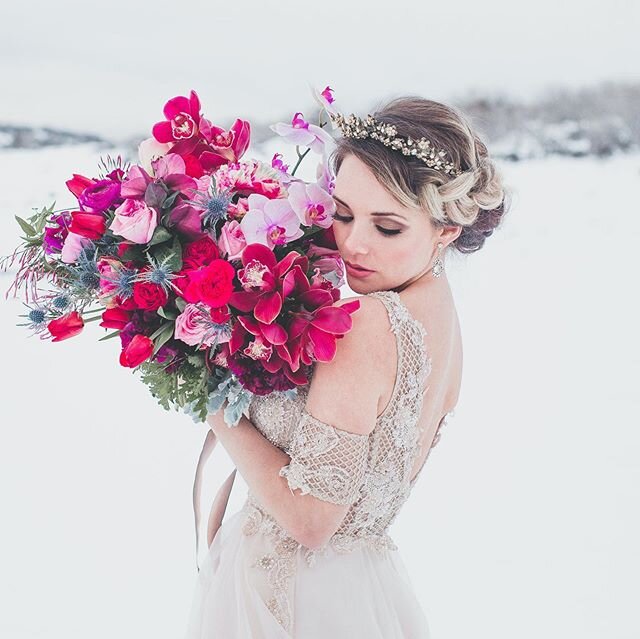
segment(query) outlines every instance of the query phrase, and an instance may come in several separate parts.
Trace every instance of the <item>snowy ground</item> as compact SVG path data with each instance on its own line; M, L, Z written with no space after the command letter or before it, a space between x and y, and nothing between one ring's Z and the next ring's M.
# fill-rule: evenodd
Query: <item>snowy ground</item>
M502 166L515 195L512 211L503 226L478 254L446 264L459 309L465 343L465 370L461 401L412 496L391 531L402 552L436 639L565 639L569 637L630 639L640 637L640 621L637 616L640 522L639 366L636 246L640 240L637 191L640 183L640 155L602 161L555 159ZM23 308L19 299L2 300L0 316L5 354L4 390L0 418L0 479L3 522L0 636L10 639L182 637L195 579L191 490L194 466L206 428L181 414L161 410L132 372L117 365L118 341L97 342L103 331L91 323L79 337L56 344L40 341L15 325ZM14 217L58 198L58 205L73 204L63 185L72 172L93 174L99 153L90 147L0 153L0 254L7 255L18 241ZM207 476L209 486L232 467L220 448L218 468ZM229 510L233 513L244 501L246 486L239 476ZM14 275L0 274L3 295Z

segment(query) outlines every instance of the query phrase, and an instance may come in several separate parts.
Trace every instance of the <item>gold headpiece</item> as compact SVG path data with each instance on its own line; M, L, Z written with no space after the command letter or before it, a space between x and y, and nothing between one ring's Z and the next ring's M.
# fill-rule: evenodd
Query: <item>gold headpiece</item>
M372 115L368 114L366 119L364 120L352 114L345 118L341 113L329 113L331 119L340 127L344 136L361 139L368 137L379 141L392 149L401 151L405 155L411 155L418 158L431 168L442 171L447 174L454 176L460 175L462 171L443 158L447 155L446 151L434 148L429 140L424 137L418 140L414 140L410 137L398 136L396 126L377 121Z

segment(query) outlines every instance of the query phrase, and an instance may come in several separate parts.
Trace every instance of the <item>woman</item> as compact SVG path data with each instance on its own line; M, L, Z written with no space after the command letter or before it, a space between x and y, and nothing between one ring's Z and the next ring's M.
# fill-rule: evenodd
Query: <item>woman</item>
M503 183L482 141L456 109L416 97L394 99L365 122L331 114L344 133L331 157L336 178L333 194L337 207L333 227L337 247L346 265L347 281L360 303L350 332L339 341L333 361L315 364L311 381L292 399L280 392L256 398L236 428L227 428L220 411L207 419L249 487L246 503L217 530L197 578L187 639L239 638L429 638L428 624L396 546L387 531L409 494L448 416L452 414L460 393L462 358L460 327L443 262L450 249L466 253L480 249L506 211Z

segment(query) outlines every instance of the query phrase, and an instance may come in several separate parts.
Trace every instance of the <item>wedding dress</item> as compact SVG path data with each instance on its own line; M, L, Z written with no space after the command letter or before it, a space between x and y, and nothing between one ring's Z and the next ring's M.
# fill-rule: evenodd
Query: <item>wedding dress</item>
M352 505L334 536L321 548L307 549L287 533L249 491L243 507L225 521L217 531L198 572L185 639L429 639L429 627L397 547L387 531L409 495L451 411L444 415L432 440L426 443L418 422L431 363L424 345L425 327L410 314L397 292L391 290L368 293L384 303L397 344L397 368L395 384L390 401L369 435L349 433L314 418L305 408L309 384L299 387L295 398L280 392L252 398L248 417L267 438L291 457L290 463L279 471L291 488L336 503ZM415 476L411 477L415 462L420 464Z

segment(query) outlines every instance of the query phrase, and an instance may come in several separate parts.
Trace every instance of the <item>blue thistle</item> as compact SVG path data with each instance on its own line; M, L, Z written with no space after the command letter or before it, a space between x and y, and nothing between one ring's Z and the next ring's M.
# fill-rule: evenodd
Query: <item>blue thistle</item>
M55 310L62 311L68 307L71 303L71 300L69 296L63 293L61 293L53 298L51 304Z
M176 278L175 270L171 265L172 255L166 256L159 262L154 259L152 255L147 254L147 258L151 268L146 271L138 273L135 278L135 281L142 282L149 282L161 286L168 294L172 288L171 280Z
M232 195L230 190L220 191L216 189L215 181L212 181L211 185L206 193L197 192L194 200L188 200L188 203L196 207L203 209L204 213L201 219L201 225L203 230L214 227L219 221L228 219L228 208L232 201Z
M19 316L28 319L27 323L17 324L19 326L25 326L36 334L48 333L47 328L48 321L53 318L48 312L46 308L40 306L32 307L29 306L23 302L23 305L29 309L27 313Z

